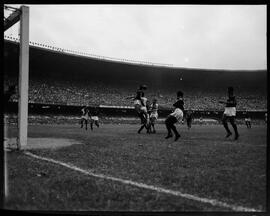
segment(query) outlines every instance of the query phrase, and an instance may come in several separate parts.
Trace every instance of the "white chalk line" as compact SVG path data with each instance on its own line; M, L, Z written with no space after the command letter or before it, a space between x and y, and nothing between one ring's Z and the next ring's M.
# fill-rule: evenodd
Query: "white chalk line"
M247 212L261 212L262 210L255 209L253 208L249 208L236 205L228 204L224 202L213 199L203 198L194 195L183 193L181 192L154 186L136 182L106 175L93 173L92 171L88 171L80 168L73 165L52 159L39 156L34 154L27 151L25 151L24 154L37 159L54 163L82 173L86 175L93 176L99 178L101 178L118 182L142 188L172 195L196 201L203 203L207 203L213 205L211 206L216 206L230 209L234 211Z

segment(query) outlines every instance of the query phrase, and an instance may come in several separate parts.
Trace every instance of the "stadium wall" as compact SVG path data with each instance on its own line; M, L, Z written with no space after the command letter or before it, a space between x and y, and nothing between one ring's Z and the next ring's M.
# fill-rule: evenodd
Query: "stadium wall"
M53 115L76 116L80 116L81 112L82 106L69 106L65 105L45 104L29 103L29 114L34 115ZM127 108L105 107L98 107L101 118L102 116L111 117L137 117L136 111L132 108ZM209 111L193 110L194 114L193 115L194 118L198 118L201 116L204 118L210 118L218 120L222 118L223 111ZM249 111L249 114L252 119L265 120L265 110L260 111ZM10 113L14 114L18 113L18 103L14 102L9 102L6 110ZM159 118L165 118L172 111L169 109L159 109ZM239 110L237 113L237 118L241 119L245 118L246 111ZM89 107L91 113L96 107Z

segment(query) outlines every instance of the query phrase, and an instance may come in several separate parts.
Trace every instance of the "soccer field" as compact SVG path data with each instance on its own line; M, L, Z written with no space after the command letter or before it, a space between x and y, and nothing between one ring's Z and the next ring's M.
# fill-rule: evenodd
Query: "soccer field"
M29 140L29 148L24 152L6 151L7 183L7 193L5 207L9 209L40 210L96 211L219 211L238 211L245 210L266 211L266 165L267 129L266 125L254 125L252 129L248 129L243 125L239 126L240 139L234 142L233 137L225 139L225 129L220 125L194 125L189 131L185 125L176 125L182 137L176 142L164 139L166 135L165 125L157 124L157 134L137 133L139 125L131 124L102 124L100 128L94 128L94 131L82 129L77 125L30 125L28 134ZM11 138L16 136L17 130L14 126L9 126L7 136Z

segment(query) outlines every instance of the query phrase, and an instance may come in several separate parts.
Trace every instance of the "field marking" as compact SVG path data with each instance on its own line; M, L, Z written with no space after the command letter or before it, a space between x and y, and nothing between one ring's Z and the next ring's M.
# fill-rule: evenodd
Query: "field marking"
M34 154L27 151L25 151L24 154L31 157L41 160L51 162L79 172L84 173L83 174L96 177L114 181L142 188L172 195L177 196L188 199L200 202L205 203L211 204L212 206L216 206L230 209L234 211L247 212L262 212L263 210L254 209L231 204L228 204L224 202L213 199L204 198L189 194L183 193L181 192L154 186L136 182L106 175L93 173L92 171L88 171L80 168L73 165L52 159L39 156Z

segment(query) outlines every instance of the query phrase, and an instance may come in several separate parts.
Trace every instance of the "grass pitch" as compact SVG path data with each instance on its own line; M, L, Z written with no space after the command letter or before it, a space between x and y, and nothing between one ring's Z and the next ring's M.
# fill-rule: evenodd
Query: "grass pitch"
M44 157L71 164L86 170L91 170L97 173L130 180L207 198L265 211L266 207L266 125L258 125L249 130L244 126L239 126L240 139L234 142L232 138L225 139L225 129L220 125L194 125L189 131L185 125L176 125L182 137L176 142L163 139L166 135L165 125L157 124L157 134L137 133L139 125L125 124L104 124L99 128L94 128L94 131L82 129L77 125L29 125L29 138L61 138L75 140L79 143L58 148L33 148L28 151ZM230 211L232 210L157 192L98 178L91 177L58 165L38 160L25 155L21 152L6 152L8 194L6 198L5 208L12 209L34 210L101 211ZM8 129L8 137L14 137L18 131L11 125Z

